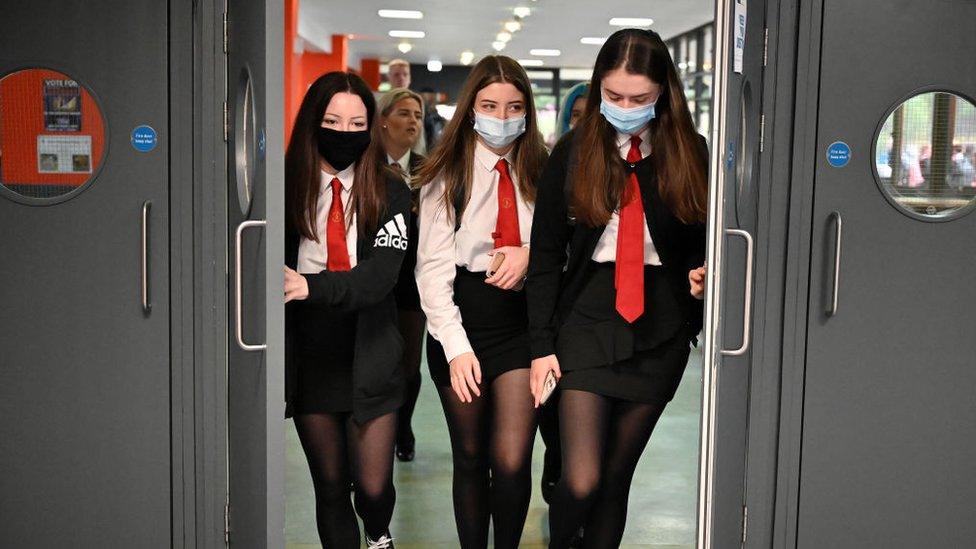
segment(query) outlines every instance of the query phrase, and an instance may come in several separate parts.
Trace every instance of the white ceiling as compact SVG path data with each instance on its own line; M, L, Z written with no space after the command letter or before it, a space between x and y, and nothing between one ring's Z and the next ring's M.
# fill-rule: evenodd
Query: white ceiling
M534 57L544 61L546 67L590 67L600 46L580 44L582 36L607 36L618 28L609 26L610 17L648 17L654 19L651 29L668 38L713 20L714 0L502 0L498 3L487 0L300 0L299 19L299 47L319 51L329 51L331 34L349 34L355 37L349 41L349 62L351 67L358 67L361 58L378 58L383 62L400 56L414 63L425 63L431 59L439 59L446 65L458 65L460 52L469 49L478 57L495 52L491 45L504 22L512 18L512 8L522 5L532 9L532 14L523 20L523 29L516 33L502 53L517 59L534 58L528 54L530 49L559 49L563 53L558 57ZM408 40L414 47L407 55L401 54L396 47L402 39L388 37L389 30L420 30L426 32L426 38ZM425 14L422 20L391 19L379 18L378 9L420 10Z

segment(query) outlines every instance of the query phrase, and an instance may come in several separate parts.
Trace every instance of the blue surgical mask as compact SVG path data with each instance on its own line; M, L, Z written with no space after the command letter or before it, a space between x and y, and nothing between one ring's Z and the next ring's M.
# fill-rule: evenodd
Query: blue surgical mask
M526 120L524 115L517 118L509 118L504 120L479 113L475 111L474 129L484 140L490 147L497 148L503 148L508 146L525 131L526 125Z
M655 116L655 103L651 103L647 105L630 108L622 108L602 98L600 108L600 112L609 123L617 129L620 133L627 134L632 134L652 120Z

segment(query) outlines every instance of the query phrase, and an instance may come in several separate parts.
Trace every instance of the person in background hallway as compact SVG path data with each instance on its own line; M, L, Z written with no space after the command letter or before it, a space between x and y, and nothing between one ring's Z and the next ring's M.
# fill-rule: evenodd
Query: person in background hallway
M405 348L401 362L406 383L406 391L404 402L399 411L396 441L396 456L401 461L412 461L415 456L415 437L411 426L411 422L421 385L420 365L425 323L414 274L416 263L418 228L416 213L419 192L413 191L412 196L408 247L394 291L397 304L399 329L405 343ZM416 171L425 157L411 150L420 136L423 117L421 96L405 88L395 88L383 95L378 104L376 124L380 127L381 142L386 153L386 161L402 175L409 189L411 175Z
M561 472L561 453L559 439L558 403L559 394L557 390L539 414L539 427L546 449L544 455L544 466L541 481L541 492L544 500L548 503L554 488L559 479ZM562 109L559 113L557 121L557 134L560 138L571 130L582 116L586 106L586 97L589 87L589 82L583 82L575 85L568 90L561 102Z
M518 548L531 494L531 454L537 419L528 389L530 360L525 294L519 290L530 258L528 245L537 177L541 175L547 152L539 132L531 86L525 71L512 58L488 55L473 68L459 96L457 113L445 128L442 138L416 177L421 189L417 279L422 305L428 320L427 356L432 380L437 386L451 436L454 466L453 489L455 517L462 549L487 547L489 519L494 529L494 545L498 548ZM496 254L505 254L495 273L487 275Z
M369 549L389 549L394 546L388 529L396 500L392 477L396 413L403 400L404 381L400 366L403 350L397 328L393 290L408 243L407 221L410 215L410 194L400 175L388 166L375 125L371 125L375 110L374 96L361 77L336 71L320 77L310 86L299 109L285 158L286 224L284 291L286 303L286 414L293 417L309 466L315 492L317 528L324 548L359 548L360 542L356 512L362 520ZM354 484L354 504L349 496L350 481Z
M427 143L427 151L433 150L447 122L445 118L439 114L436 108L438 101L438 94L428 86L419 91L425 102L424 133Z
M696 134L679 78L664 42L652 31L625 29L612 34L598 53L583 119L555 147L540 180L532 232L530 265L526 287L532 350L531 390L538 404L543 381L550 370L559 380L559 416L562 451L562 475L552 496L549 516L551 548L566 548L583 526L583 548L618 547L624 530L630 486L637 462L665 405L672 399L685 368L692 342L701 328L704 273L707 152L703 138Z
M392 88L410 88L411 78L410 64L406 60L398 58L390 61L388 64L387 78Z

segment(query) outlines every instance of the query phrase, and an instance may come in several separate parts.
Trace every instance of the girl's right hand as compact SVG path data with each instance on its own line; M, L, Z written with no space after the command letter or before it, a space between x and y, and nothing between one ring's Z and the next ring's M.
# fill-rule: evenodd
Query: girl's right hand
M454 358L450 361L450 367L451 385L460 400L465 403L473 402L472 392L476 396L480 396L480 390L478 387L481 381L481 372L480 365L473 352L466 352Z
M530 374L530 391L534 398L534 404L537 409L539 407L542 393L546 377L549 371L553 371L557 381L561 378L561 372L556 354L552 354L532 360Z

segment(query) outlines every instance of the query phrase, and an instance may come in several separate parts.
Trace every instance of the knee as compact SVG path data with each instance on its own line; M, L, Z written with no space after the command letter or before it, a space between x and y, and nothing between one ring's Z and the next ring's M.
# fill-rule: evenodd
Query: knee
M527 476L530 472L530 462L526 455L504 455L502 456L494 456L491 463L492 479L496 478L505 480L509 479L516 480Z
M487 469L487 461L481 452L477 448L460 446L462 447L455 448L453 455L455 471L467 473L476 472Z
M598 471L572 471L563 476L562 482L565 482L566 488L570 496L575 500L580 501L592 498L596 493L600 486L601 477Z
M350 485L348 480L319 478L313 479L313 483L316 499L325 504L330 504L349 500Z
M394 489L392 479L364 479L363 481L356 484L356 492L357 498L364 498L371 501L376 501L383 500L388 494L392 493Z

